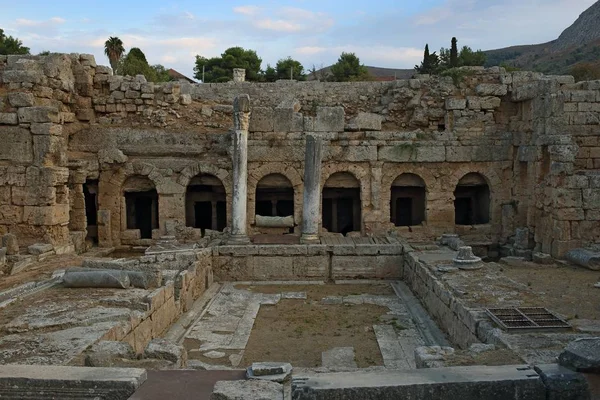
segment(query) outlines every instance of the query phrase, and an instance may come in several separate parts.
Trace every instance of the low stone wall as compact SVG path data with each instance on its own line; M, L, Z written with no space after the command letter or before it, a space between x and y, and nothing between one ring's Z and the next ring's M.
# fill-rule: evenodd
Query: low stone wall
M342 245L338 246L318 245L272 245L238 246L219 246L213 248L213 256L215 279L223 281L272 280L316 280L339 279L401 279L403 274L403 245Z
M100 340L128 342L137 354L141 354L152 339L162 337L171 325L175 321L185 312L189 310L195 300L213 283L212 262L211 249L202 249L191 252L178 252L165 253L149 256L143 256L138 260L104 260L105 268L120 269L130 269L135 266L135 270L149 271L152 276L160 276L165 283L150 293L145 299L146 311L140 312L126 323L117 325L107 332Z
M478 335L478 328L481 322L486 322L488 327L492 329L486 318L480 311L466 307L443 283L439 281L426 265L420 261L417 252L407 251L404 256L404 280L414 294L421 302L438 325L449 337L451 342L462 349L468 348L471 344L480 342Z

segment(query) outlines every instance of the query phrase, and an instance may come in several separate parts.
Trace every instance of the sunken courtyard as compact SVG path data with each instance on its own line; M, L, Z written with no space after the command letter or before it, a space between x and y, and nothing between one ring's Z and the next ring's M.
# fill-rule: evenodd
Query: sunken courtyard
M153 398L270 399L529 399L589 400L600 397L600 81L575 82L572 76L548 76L533 72L507 72L504 68L462 67L459 77L418 75L408 80L337 83L313 81L244 82L244 70L236 70L230 83L147 82L143 76L117 76L86 54L54 54L46 56L0 56L0 399L149 399Z

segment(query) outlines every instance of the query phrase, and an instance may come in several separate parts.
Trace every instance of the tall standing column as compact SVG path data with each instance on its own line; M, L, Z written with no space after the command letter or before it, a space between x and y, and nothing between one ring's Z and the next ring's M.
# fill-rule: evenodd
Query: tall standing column
M232 225L230 242L233 244L242 244L249 243L249 239L247 235L247 179L248 171L247 167L248 149L248 132L250 113L250 100L249 95L240 95L234 99L234 122L233 145L233 155L232 160L233 164L232 217Z
M306 140L304 175L303 209L302 224L302 230L301 243L319 243L319 236L318 232L320 212L320 187L321 173L322 153L323 143L322 139L311 135L307 135Z

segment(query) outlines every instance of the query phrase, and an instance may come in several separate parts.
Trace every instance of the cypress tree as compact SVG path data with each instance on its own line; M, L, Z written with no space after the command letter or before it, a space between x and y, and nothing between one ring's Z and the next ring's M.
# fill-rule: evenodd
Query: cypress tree
M451 42L450 59L450 67L453 68L458 66L458 56L457 41L456 37L453 37Z

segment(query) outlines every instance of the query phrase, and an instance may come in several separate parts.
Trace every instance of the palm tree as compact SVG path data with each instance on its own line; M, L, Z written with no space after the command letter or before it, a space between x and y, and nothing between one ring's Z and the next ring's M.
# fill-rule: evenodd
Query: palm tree
M109 60L111 67L115 73L119 61L125 51L123 44L120 38L116 37L110 37L105 43L105 53Z

